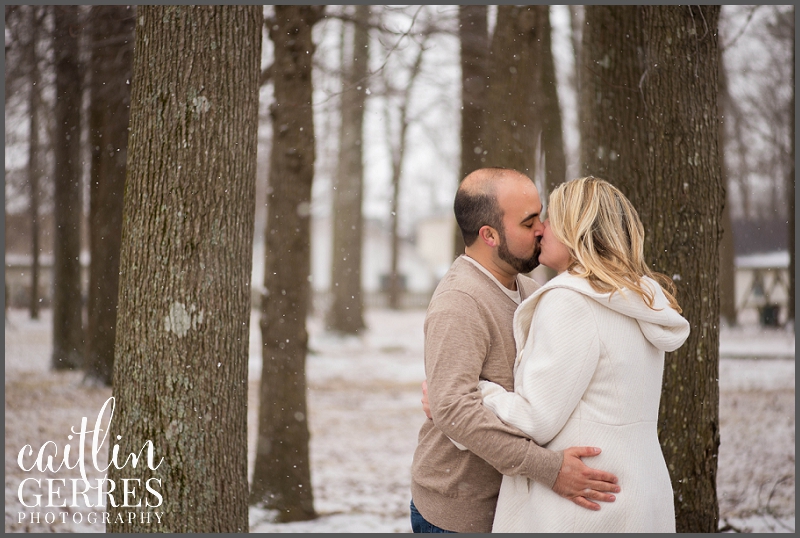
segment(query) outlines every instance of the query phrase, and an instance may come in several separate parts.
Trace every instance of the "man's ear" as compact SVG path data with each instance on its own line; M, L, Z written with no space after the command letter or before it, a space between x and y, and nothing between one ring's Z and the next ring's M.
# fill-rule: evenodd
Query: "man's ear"
M487 246L492 247L497 247L499 244L499 235L495 229L490 226L486 225L481 227L479 231L479 237Z

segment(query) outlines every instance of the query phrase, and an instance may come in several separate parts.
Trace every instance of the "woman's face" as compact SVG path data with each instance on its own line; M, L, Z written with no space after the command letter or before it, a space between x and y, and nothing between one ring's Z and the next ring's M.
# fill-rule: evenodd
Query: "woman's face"
M561 273L567 269L571 262L571 257L568 248L556 238L551 229L549 219L544 222L544 229L540 244L541 249L538 262L554 270L558 273Z

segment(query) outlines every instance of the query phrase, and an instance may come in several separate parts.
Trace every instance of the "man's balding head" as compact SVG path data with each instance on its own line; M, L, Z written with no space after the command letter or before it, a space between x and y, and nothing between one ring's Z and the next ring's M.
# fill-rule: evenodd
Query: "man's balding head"
M498 200L498 186L509 181L530 180L527 176L515 170L503 168L482 168L472 172L463 179L456 193L454 204L454 211L456 219L466 246L471 246L477 238L481 227L488 225L497 230L502 231L503 210Z

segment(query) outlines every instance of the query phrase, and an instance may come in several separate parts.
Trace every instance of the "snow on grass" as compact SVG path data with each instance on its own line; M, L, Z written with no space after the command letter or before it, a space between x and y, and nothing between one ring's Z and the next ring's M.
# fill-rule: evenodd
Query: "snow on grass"
M410 467L419 428L424 420L420 403L421 394L424 310L394 311L375 309L366 312L367 328L362 335L345 337L326 332L319 316L309 318L309 351L307 367L312 485L318 519L306 522L275 524L269 511L256 507L250 508L250 531L270 533L298 532L409 533ZM720 438L718 489L722 527L730 531L794 532L794 331L753 327L723 328L720 337ZM81 373L49 371L51 311L43 310L41 320L30 320L24 310L10 310L5 341L6 445L6 532L104 532L103 523L86 524L87 509L72 510L83 514L82 524L18 522L22 508L16 495L19 484L26 475L17 467L16 455L26 443L38 447L47 440L62 440L84 415L93 421L111 389L84 385ZM254 460L260 357L258 314L254 313L251 325L248 435L250 469Z

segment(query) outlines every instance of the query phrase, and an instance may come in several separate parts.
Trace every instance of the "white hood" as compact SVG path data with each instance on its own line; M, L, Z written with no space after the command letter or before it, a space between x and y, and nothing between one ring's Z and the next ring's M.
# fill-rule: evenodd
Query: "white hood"
M668 352L673 351L683 345L690 332L689 322L670 306L660 286L651 278L643 277L644 284L654 291L654 309L649 307L637 294L626 289L613 293L602 293L595 291L587 280L564 272L551 280L520 304L514 316L514 333L518 342L524 342L533 317L533 312L541 296L549 290L558 287L572 289L594 300L605 307L636 320L647 340L660 350Z

